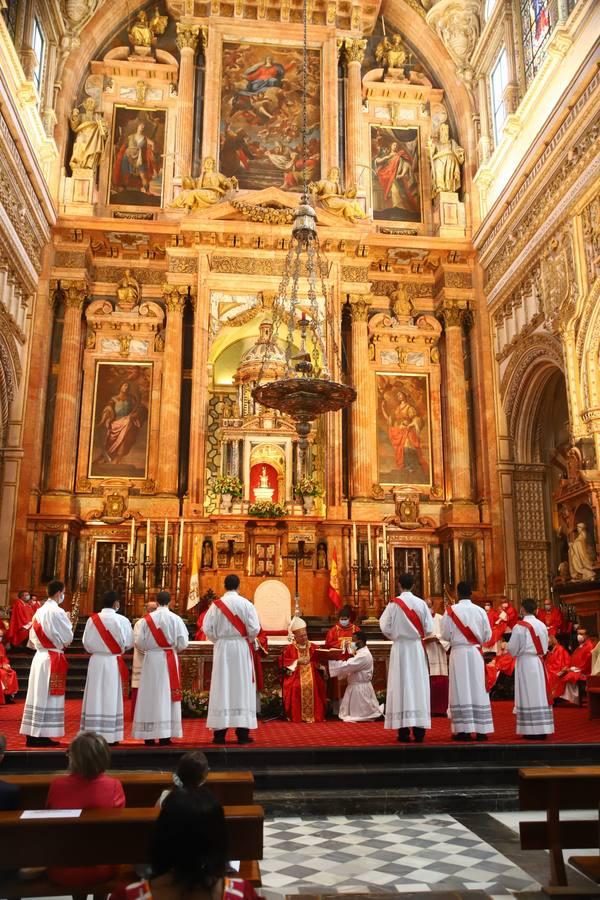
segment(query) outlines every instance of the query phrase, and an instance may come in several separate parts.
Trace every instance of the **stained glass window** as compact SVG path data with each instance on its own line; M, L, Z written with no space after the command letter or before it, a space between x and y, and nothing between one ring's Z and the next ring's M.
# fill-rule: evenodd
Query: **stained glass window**
M521 12L523 35L525 75L527 85L532 80L538 70L545 53L545 48L556 20L555 4L548 0L521 0Z
M492 108L492 118L495 143L498 144L502 134L502 129L506 116L504 100L504 93L508 80L508 61L506 49L504 47L499 55L495 64L491 71L490 81Z

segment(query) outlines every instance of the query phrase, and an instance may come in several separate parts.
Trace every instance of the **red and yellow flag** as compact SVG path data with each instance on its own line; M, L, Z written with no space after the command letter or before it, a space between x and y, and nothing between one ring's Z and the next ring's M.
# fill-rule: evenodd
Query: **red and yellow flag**
M328 593L329 598L333 605L338 609L342 607L342 600L339 591L339 583L337 557L337 548L334 547L330 565L330 571Z

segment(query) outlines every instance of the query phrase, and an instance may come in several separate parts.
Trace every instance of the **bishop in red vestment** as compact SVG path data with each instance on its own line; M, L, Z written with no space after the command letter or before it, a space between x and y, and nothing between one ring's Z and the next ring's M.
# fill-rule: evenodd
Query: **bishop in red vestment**
M315 645L308 641L306 623L298 617L294 617L290 625L293 640L282 654L282 667L284 672L283 691L283 703L286 716L290 721L309 723L325 721L326 703L326 693L324 680L319 668L319 655L323 656L323 652Z
M494 608L491 601L486 601L484 605L484 609L487 615L490 626L492 630L492 637L494 634L494 630L498 620L499 613ZM493 636L492 639L484 645L484 649L493 647L495 642Z
M545 658L545 666L547 674L550 693L553 699L561 698L565 692L565 686L563 682L563 676L568 672L571 665L571 658L569 653L557 640L555 634L549 634L549 650Z
M536 617L545 624L549 635L561 633L565 630L563 626L563 618L559 609L553 605L551 600L545 598L543 607L537 607Z
M17 599L12 608L7 640L14 647L20 646L27 643L34 611L30 604L30 594L26 591L19 591Z
M496 642L502 640L505 634L511 632L519 617L516 608L504 598L501 605L496 623L492 630L492 637L488 645Z
M10 665L4 645L0 642L0 703L6 702L10 703L14 703L14 698L18 690L18 682L16 674Z

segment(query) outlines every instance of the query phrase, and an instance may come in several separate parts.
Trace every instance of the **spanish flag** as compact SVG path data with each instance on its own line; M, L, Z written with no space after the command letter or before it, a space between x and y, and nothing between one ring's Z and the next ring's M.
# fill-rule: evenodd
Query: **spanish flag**
M329 598L333 605L338 609L342 607L342 602L339 590L338 568L337 561L337 548L334 547L331 560L328 593Z
M188 610L195 606L199 601L199 583L198 564L197 539L194 539L192 564L187 602L187 610Z

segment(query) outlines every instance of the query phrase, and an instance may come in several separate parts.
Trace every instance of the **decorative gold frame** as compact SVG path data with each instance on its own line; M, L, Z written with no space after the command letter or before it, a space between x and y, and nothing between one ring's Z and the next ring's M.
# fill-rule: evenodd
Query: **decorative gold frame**
M381 371L377 370L375 373L376 379L376 396L377 404L379 404L379 394L377 376L388 377L416 378L424 379L426 385L428 426L428 446L429 480L426 482L402 482L402 486L413 487L417 489L422 488L431 489L433 482L433 437L431 413L431 392L430 373L426 372L417 373ZM375 430L377 459L377 471L380 484L385 487L393 486L397 486L398 482L381 480L379 470L378 418L378 410L376 410Z
M369 164L370 178L369 182L370 198L370 205L373 217L373 221L380 222L413 225L423 225L425 220L424 213L424 200L422 164L423 165L421 141L421 127L417 124L409 126L405 125L399 126L388 125L371 122L369 124ZM377 129L390 132L397 131L404 131L413 130L417 132L418 178L419 201L420 207L420 217L418 220L408 219L398 219L376 218L373 201L373 182L374 176L371 151L372 147L372 130Z

